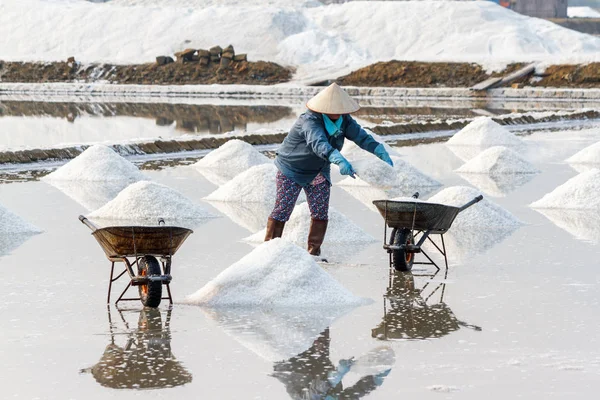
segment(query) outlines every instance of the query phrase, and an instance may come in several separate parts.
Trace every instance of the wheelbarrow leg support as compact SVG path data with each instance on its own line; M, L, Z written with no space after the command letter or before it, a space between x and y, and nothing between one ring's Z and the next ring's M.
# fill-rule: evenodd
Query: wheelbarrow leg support
M107 300L107 304L110 304L111 291L112 287L113 278L115 262L112 262L111 269L110 277L109 282L108 293Z

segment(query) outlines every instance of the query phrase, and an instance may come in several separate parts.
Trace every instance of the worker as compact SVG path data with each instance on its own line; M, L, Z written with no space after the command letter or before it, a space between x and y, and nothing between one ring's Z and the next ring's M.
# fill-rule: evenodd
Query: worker
M308 252L314 256L319 256L327 228L331 181L330 172L330 163L337 164L341 174L355 178L356 172L350 163L340 152L346 139L352 140L361 148L373 154L391 166L394 165L385 148L363 129L349 114L359 110L359 105L340 87L334 83L308 101L306 105L308 109L305 113L301 114L278 149L275 161L278 171L276 178L277 194L274 208L268 219L265 241L282 236L285 224L289 219L301 190L304 189L311 215L311 222L308 238Z

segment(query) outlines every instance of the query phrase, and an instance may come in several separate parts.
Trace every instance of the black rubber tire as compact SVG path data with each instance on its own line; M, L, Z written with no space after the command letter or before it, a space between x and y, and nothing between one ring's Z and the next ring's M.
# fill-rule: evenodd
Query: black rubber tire
M413 266L415 255L414 253L409 253L404 250L392 250L392 264L395 270L400 271L406 272L411 271ZM393 242L394 245L410 244L414 244L414 238L410 229L397 229L394 235Z
M149 282L146 284L138 286L140 299L143 305L147 307L155 308L159 306L162 298L162 282L158 281L159 282ZM138 276L144 276L161 275L161 270L159 262L154 256L142 256L138 262Z

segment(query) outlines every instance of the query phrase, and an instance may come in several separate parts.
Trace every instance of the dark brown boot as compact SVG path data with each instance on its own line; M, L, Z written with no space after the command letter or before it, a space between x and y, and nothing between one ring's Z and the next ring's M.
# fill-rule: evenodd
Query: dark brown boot
M321 246L324 240L327 228L328 222L327 220L320 220L312 219L308 236L308 251L310 255L319 256L321 253Z
M275 238L279 238L282 236L284 227L285 226L285 222L280 221L270 218L268 220L266 231L265 242Z

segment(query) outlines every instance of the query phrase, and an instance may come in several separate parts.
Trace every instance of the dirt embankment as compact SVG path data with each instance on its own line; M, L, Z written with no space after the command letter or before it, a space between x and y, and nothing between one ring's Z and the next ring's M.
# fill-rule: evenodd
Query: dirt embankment
M112 83L133 84L177 85L182 84L250 84L267 85L286 82L291 79L293 71L274 63L261 61L254 62L242 61L232 61L228 67L224 68L217 64L202 65L198 63L172 63L164 65L159 65L155 63L132 65L121 65L99 64L84 65L74 62L31 63L17 62L0 62L0 82L40 83L49 82L65 82L82 81L86 82L105 81Z
M546 68L546 70L534 79L524 79L523 82L526 85L540 87L575 88L600 88L600 63L592 63L585 65L556 65Z

